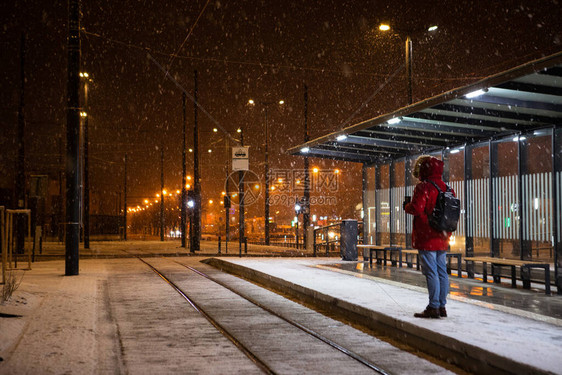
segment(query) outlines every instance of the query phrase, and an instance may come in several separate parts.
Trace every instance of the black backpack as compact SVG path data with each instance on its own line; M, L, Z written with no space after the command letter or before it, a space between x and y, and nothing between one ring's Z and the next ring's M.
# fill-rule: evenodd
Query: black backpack
M432 228L438 231L452 232L456 230L460 214L460 200L455 197L450 187L447 184L447 189L444 193L432 180L425 180L431 183L439 192L433 212L428 217L429 223Z

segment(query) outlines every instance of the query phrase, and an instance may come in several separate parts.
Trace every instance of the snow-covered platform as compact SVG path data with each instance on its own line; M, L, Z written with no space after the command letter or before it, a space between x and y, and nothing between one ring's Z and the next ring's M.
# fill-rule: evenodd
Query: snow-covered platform
M455 292L451 294L447 305L448 317L440 319L414 319L413 314L424 309L427 304L427 292L424 287L393 281L386 277L373 276L366 272L360 272L365 266L360 262L346 262L349 267L333 267L334 259L309 259L220 258L211 260L212 265L267 285L301 299L317 303L339 314L346 314L352 320L359 320L361 324L400 337L436 355L479 373L543 373L562 374L562 350L560 344L562 336L562 320L551 316L548 310L559 310L562 297L555 295L548 297L536 292L534 298L548 299L543 314L475 299ZM502 286L488 286L496 289L507 298L517 299L520 294L533 292L508 289ZM451 283L458 283L457 277L450 277ZM381 272L388 276L390 268ZM399 270L403 272L417 272L408 270Z

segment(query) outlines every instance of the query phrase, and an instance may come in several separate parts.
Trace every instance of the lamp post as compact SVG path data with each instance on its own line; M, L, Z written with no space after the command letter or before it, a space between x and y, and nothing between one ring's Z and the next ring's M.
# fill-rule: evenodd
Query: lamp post
M265 246L270 244L269 218L270 216L269 209L269 163L268 150L269 146L268 123L268 107L275 102L257 102L264 107L265 117L265 161L264 166L265 192L264 225L264 232ZM251 106L256 105L256 103L252 98L248 102ZM284 100L280 100L277 102L280 106L284 104Z
M299 214L302 208L300 201L299 203L298 201L295 205L296 223L295 222L296 232L296 236L295 234L296 240L296 248L298 251L299 247L299 224L298 226L299 218Z
M90 203L89 164L89 136L88 109L89 111L88 103L89 83L93 81L87 72L80 72L79 75L84 83L84 111L80 112L80 116L84 119L83 137L83 156L84 170L83 175L84 191L83 202L84 208L83 215L84 237L84 249L90 249Z
M79 96L80 86L79 77L80 55L80 0L69 0L68 7L68 37L67 102L67 126L66 130L67 142L66 165L66 212L65 261L65 276L79 275L79 199L80 195L79 186L79 128L80 124L79 109L80 103Z
M187 206L189 213L189 230L190 248L190 252L193 245L193 214L195 205L194 190L189 190L187 193L188 198L187 199Z
M408 104L412 104L413 100L412 95L412 42L411 35L415 32L409 31L403 31L399 29L395 30L400 34L406 34L405 47L405 60L406 72L407 86ZM388 24L379 24L379 30L384 32L391 30L391 26ZM438 26L432 25L425 30L431 32L437 30Z
M182 136L183 136L182 159L182 178L181 201L181 247L186 248L186 218L187 214L186 210L187 190L187 181L186 158L186 122L187 124L186 115L186 96L184 92L182 96L183 121Z

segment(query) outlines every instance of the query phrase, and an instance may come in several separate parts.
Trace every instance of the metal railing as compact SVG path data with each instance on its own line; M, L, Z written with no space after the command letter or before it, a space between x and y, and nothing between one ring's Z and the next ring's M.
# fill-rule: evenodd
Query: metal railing
M324 250L327 257L331 251L332 252L340 251L341 231L342 222L321 227L314 228L314 236L313 255L317 256L318 252ZM358 222L358 243L363 243L363 222Z

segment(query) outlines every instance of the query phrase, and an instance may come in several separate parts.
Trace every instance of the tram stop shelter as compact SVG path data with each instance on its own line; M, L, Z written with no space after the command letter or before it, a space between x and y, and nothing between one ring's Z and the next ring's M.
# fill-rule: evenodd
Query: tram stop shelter
M289 154L363 163L363 243L380 245L384 244L411 247L412 218L401 209L404 196L412 194L416 182L410 173L415 160L420 154L429 154L445 161L444 179L455 190L462 203L461 217L458 228L451 239L451 251L461 251L465 256L489 256L520 260L535 260L554 264L554 276L558 294L562 292L562 51L488 77L472 84L452 90L312 140L289 150Z

